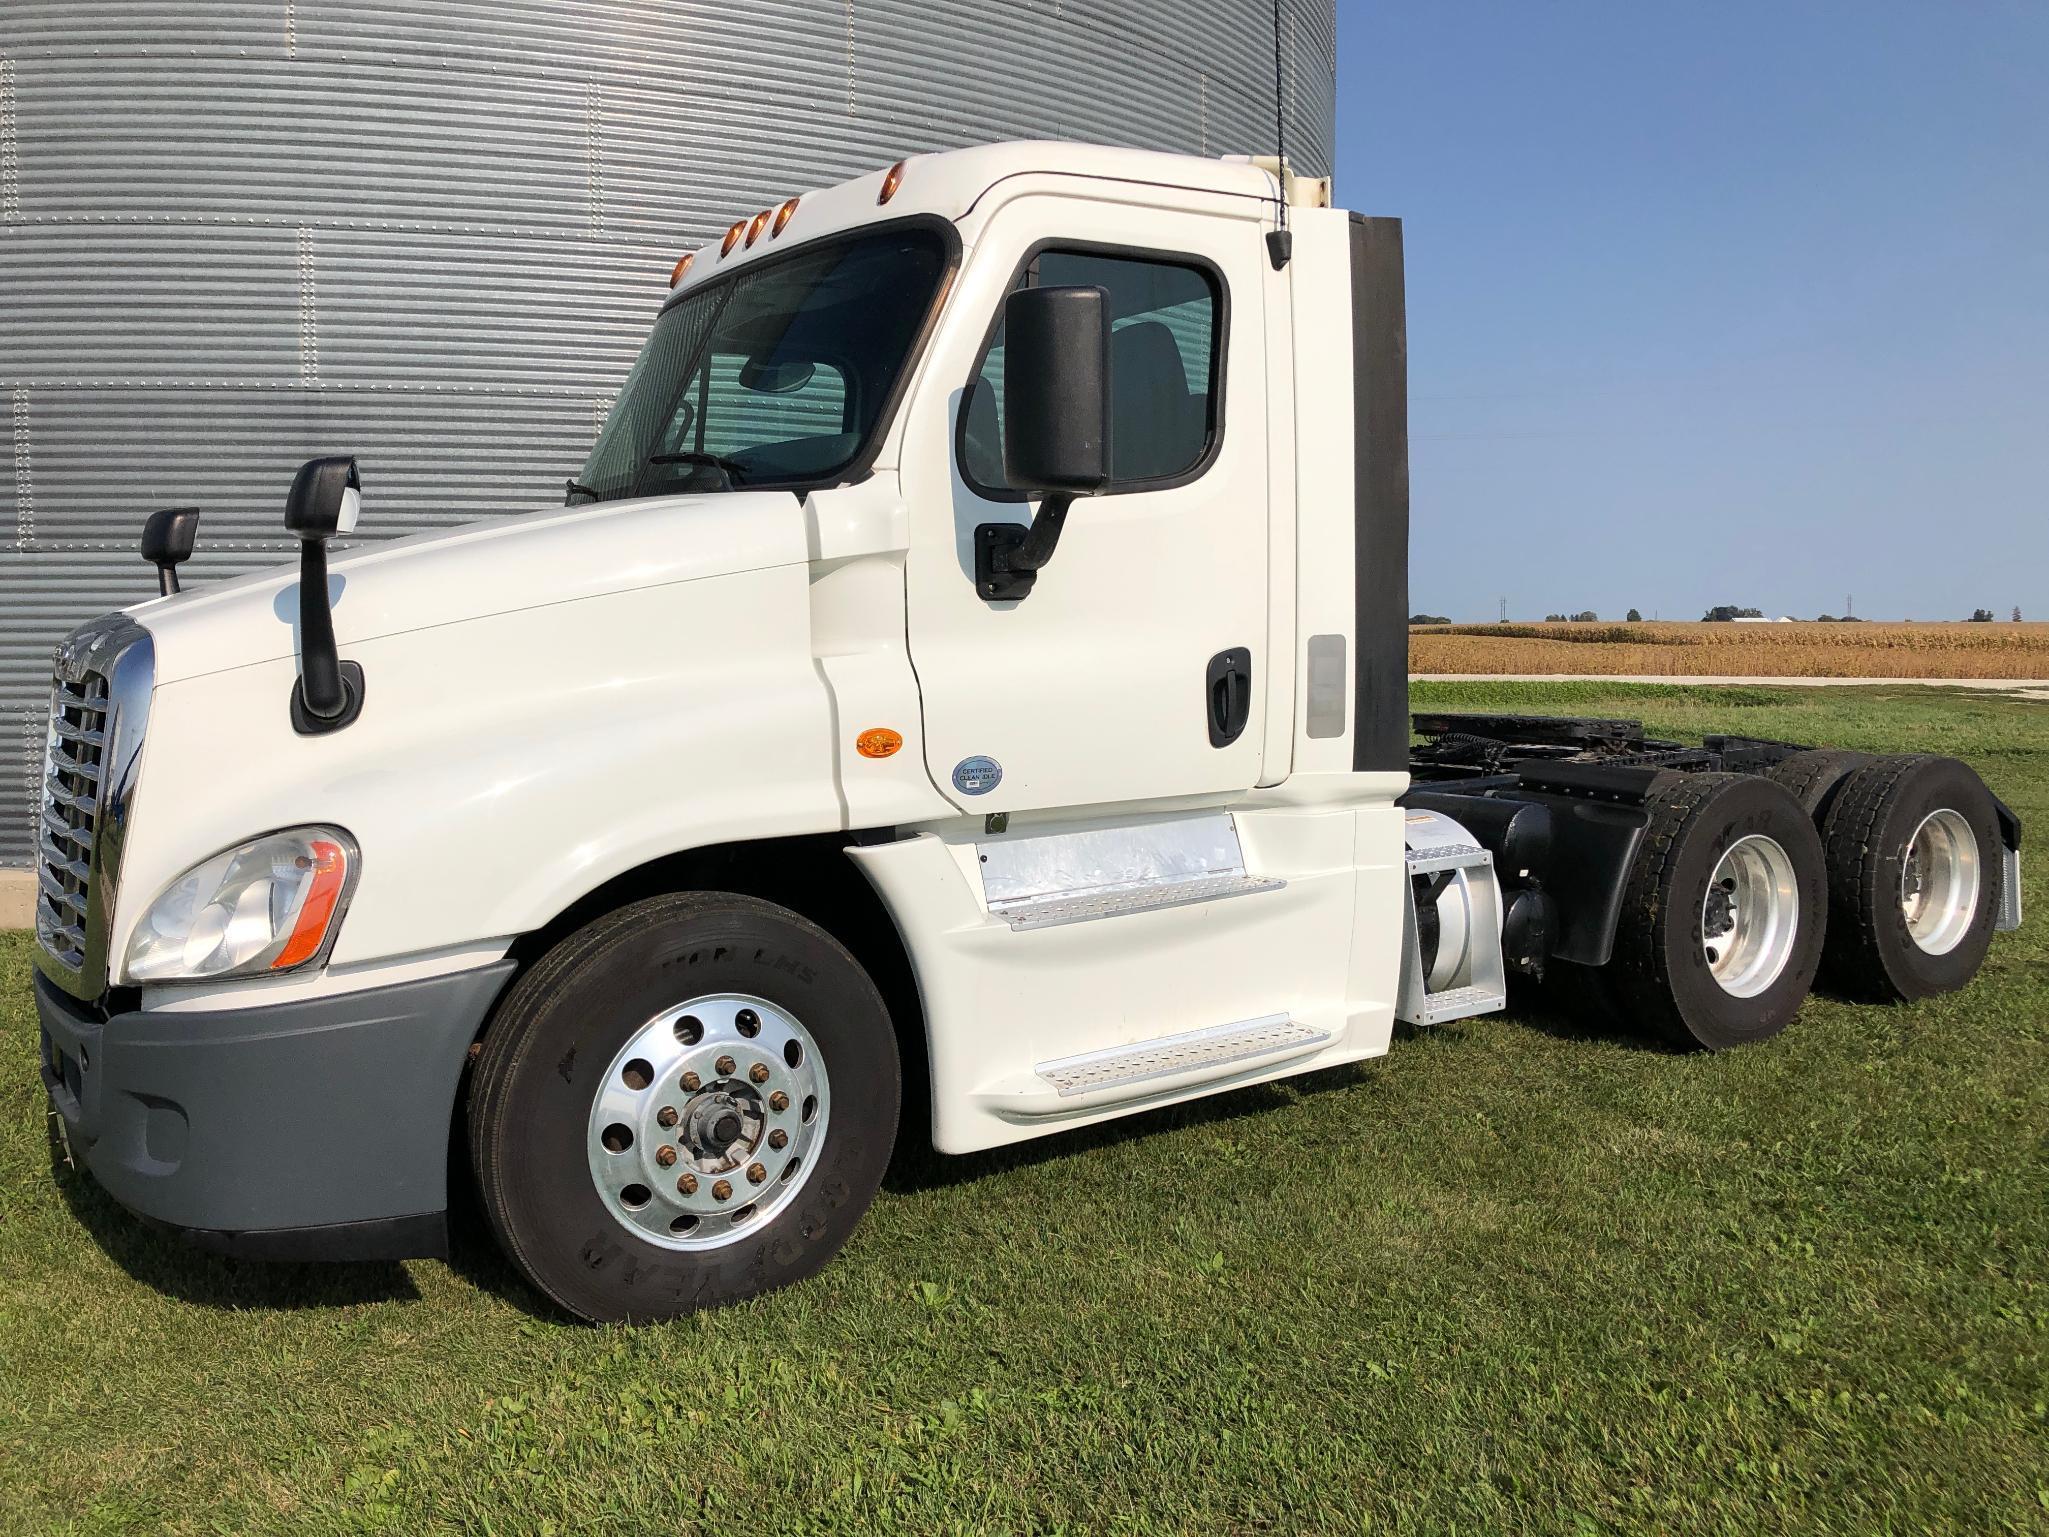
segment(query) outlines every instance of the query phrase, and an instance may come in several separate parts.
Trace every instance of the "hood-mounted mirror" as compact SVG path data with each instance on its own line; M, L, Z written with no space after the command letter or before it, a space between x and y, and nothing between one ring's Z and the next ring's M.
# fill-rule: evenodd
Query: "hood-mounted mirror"
M155 511L146 519L139 544L141 556L157 569L161 596L172 596L182 591L175 568L190 558L195 548L200 512L198 508L172 508Z
M299 671L289 706L294 731L307 735L330 732L348 725L360 713L364 695L364 674L359 664L338 659L327 573L326 539L354 531L360 516L361 482L354 458L341 456L308 460L297 472L286 502L285 527L301 541Z

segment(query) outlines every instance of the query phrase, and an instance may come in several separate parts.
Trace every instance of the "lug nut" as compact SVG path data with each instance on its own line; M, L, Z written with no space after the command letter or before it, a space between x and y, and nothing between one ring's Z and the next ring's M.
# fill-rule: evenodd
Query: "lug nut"
M731 1198L733 1188L729 1180L721 1179L713 1183L712 1192L715 1199L722 1202Z
M665 1168L673 1166L677 1159L677 1152L673 1146L665 1145L658 1147L654 1157L658 1165Z
M731 1055L722 1055L717 1060L715 1065L718 1072L721 1076L730 1076L736 1071L737 1063Z
M680 1080L680 1087L687 1092L696 1092L701 1086L701 1079L694 1071L684 1072Z
M659 1125L665 1128L674 1127L678 1122L680 1113L672 1106L663 1106L658 1110L656 1118Z
M756 1063L749 1070L749 1079L757 1085L766 1082L770 1075L770 1071L766 1064Z
M786 1110L789 1105L789 1097L784 1091L776 1090L769 1098L769 1105L772 1110L779 1113Z
M697 1191L699 1182L695 1173L686 1172L678 1178L677 1187L680 1194L687 1196L694 1195Z
M788 1133L779 1127L770 1132L767 1140L772 1149L779 1150L783 1149L788 1143Z
M765 1181L768 1172L765 1167L760 1161L750 1165L746 1171L748 1180L754 1184L759 1184Z

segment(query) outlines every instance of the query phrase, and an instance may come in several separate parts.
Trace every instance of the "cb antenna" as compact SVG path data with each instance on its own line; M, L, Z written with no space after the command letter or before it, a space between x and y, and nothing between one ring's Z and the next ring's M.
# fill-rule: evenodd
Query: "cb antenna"
M1289 176L1285 146L1285 97L1284 93L1282 0L1274 0L1273 11L1276 147L1277 161L1276 178L1280 193L1278 227L1266 235L1271 265L1278 271L1286 266L1292 254L1292 233L1289 227Z

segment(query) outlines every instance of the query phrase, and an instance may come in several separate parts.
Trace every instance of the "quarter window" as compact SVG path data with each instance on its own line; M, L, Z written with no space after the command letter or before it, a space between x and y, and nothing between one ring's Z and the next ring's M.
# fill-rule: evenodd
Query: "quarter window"
M1018 287L1097 286L1108 294L1111 323L1110 492L1134 490L1189 478L1205 462L1218 435L1221 398L1221 294L1217 278L1207 269L1192 264L1081 251L1048 250L1038 254L1025 269ZM1000 318L962 404L958 449L964 479L982 495L1008 500L1018 497L1004 475L1002 439L1004 333Z

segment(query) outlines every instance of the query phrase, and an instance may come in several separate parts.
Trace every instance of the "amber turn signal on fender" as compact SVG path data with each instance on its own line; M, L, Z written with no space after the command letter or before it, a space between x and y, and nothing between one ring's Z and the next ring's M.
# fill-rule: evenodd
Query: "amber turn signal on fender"
M856 741L856 749L861 756L872 759L880 759L892 756L903 747L903 736L892 728L872 728L861 732Z

